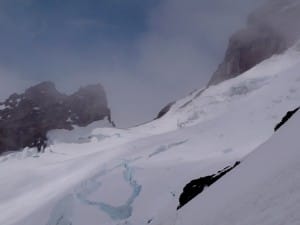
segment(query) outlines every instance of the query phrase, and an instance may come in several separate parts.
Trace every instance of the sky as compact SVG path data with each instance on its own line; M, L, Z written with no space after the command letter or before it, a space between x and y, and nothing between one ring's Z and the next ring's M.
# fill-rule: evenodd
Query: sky
M223 58L230 35L245 24L246 16L263 1L256 0L121 0L0 0L0 99L4 99L14 92L22 92L25 88L42 81L50 80L56 83L58 90L69 94L85 84L102 83L106 91L113 118L118 126L127 127L148 121L154 118L161 108L167 104L186 95L195 89L204 87L214 71Z

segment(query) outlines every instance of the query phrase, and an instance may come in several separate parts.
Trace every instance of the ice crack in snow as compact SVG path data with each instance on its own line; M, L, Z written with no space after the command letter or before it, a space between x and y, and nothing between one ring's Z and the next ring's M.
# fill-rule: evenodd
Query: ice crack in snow
M127 183L132 187L132 194L128 199L124 205L119 206L115 207L105 203L100 203L99 205L100 209L109 215L112 219L117 220L121 220L130 218L133 210L132 205L137 197L138 197L142 189L142 186L138 184L136 180L134 180L133 175L134 170L129 166L128 162L123 162L123 166L125 170L123 173L124 178Z
M96 207L110 216L114 220L121 220L128 219L132 214L133 209L132 206L135 200L139 195L142 189L142 186L138 184L138 183L134 178L133 174L135 169L129 166L129 161L125 161L120 165L118 165L111 169L106 171L107 170L101 171L101 172L85 182L81 184L80 191L76 192L76 197L83 203L92 206ZM107 173L111 172L116 169L121 167L125 168L124 169L123 176L125 181L129 184L132 189L132 194L124 204L120 206L113 206L107 203L94 201L88 199L88 196L97 191L98 191L101 186L101 182L97 180L103 176L107 175Z

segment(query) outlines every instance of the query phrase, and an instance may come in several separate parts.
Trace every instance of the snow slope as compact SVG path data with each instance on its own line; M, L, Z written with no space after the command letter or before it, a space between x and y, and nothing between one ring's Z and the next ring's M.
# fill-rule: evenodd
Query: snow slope
M196 198L179 213L177 224L191 225L195 224L216 225L233 225L237 224L244 225L274 225L278 224L299 225L300 221L300 148L299 132L300 124L300 115L298 112L295 117L290 120L287 125L282 128L266 143L261 146L247 157L237 168L206 191L200 196Z
M239 77L208 89L194 92L185 98L177 102L163 118L141 126L129 129L103 128L86 129L86 132L77 132L64 143L60 137L60 132L51 134L53 144L42 154L33 153L27 149L21 153L8 155L0 159L0 225L115 225L128 224L132 225L153 224L176 224L178 200L184 186L193 179L212 174L242 159L272 136L276 125L288 110L296 108L300 102L300 45L297 45L284 54L271 58Z

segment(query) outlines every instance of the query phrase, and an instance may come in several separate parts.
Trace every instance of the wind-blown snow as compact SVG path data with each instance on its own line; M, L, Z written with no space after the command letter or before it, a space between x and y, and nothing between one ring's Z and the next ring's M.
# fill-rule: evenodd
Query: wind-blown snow
M175 103L167 114L160 119L147 124L129 129L97 128L77 129L64 140L61 131L51 132L52 143L42 155L27 149L26 154L22 153L9 154L0 158L0 224L7 225L100 225L112 225L173 224L183 225L182 221L177 220L179 197L183 187L192 180L215 173L229 165L241 160L273 135L274 127L288 111L299 106L300 100L300 45L291 49L281 56L276 56L264 62L241 76L205 90L200 90ZM179 218L185 219L185 211L179 211Z

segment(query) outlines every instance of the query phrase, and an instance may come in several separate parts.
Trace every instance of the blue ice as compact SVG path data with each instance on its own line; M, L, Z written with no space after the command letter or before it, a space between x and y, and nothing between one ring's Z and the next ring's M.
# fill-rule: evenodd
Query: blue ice
M109 215L111 219L116 220L123 220L131 217L133 210L132 204L133 204L135 200L139 195L143 187L135 180L133 175L134 171L129 165L129 162L125 161L122 165L124 169L123 176L125 181L129 184L132 189L132 193L125 203L120 206L113 206L107 203L94 201L88 199L88 195L92 194L100 188L101 182L97 181L98 178L107 174L107 171L102 172L93 178L86 182L81 185L82 190L76 194L77 198L82 202L91 206L94 206L98 208L102 211ZM119 167L119 166L113 168L113 170Z

